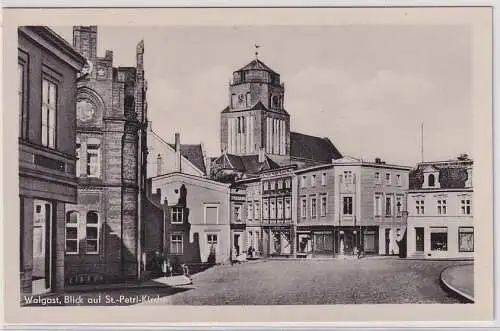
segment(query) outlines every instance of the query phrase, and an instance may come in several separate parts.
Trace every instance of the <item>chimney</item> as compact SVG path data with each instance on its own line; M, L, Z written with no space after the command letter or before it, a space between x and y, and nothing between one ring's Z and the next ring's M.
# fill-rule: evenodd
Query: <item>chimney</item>
M375 157L375 163L377 164L381 164L382 162L381 158L377 157L376 159Z
M157 168L156 175L158 176L162 174L162 158L161 154L158 154L157 159Z
M178 172L182 172L181 165L181 161L180 142L180 133L175 133L175 143L176 161L176 171Z
M263 147L262 146L259 150L258 158L258 162L261 163L263 163L265 159L265 152Z

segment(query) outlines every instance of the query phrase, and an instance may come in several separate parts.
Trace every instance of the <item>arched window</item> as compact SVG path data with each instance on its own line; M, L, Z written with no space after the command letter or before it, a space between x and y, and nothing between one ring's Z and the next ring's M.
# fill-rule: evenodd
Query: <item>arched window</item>
M78 254L79 250L78 231L78 226L79 216L78 212L74 211L68 211L66 214L66 220L65 243L65 248L66 254Z
M435 186L435 175L433 174L429 174L428 177L428 186Z
M86 250L87 254L97 254L99 250L99 218L97 212L93 211L88 211L86 219Z

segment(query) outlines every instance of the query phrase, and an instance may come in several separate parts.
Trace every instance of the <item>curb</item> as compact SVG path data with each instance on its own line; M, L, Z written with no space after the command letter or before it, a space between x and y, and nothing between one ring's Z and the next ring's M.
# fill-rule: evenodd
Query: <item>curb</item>
M444 272L451 267L446 267L446 268L442 270L439 277L441 286L449 293L453 295L463 302L466 303L474 303L474 298L453 286L445 281L443 275Z

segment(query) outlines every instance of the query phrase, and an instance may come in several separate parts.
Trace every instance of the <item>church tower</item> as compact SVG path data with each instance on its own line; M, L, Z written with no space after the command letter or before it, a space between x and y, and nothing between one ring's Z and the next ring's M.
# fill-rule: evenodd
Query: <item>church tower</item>
M257 155L261 149L274 159L278 161L289 159L290 153L290 117L284 108L284 85L280 80L280 75L274 71L257 58L242 68L234 72L232 80L229 84L229 106L221 112L221 152L240 156L247 155Z

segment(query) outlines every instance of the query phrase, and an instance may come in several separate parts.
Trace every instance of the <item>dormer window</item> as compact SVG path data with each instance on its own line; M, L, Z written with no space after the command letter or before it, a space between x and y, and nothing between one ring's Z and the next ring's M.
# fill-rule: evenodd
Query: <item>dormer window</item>
M428 177L428 186L430 187L434 187L435 185L435 175L433 174L429 174Z
M423 169L424 181L422 187L423 188L440 188L439 177L439 170L432 166L428 166Z

